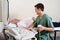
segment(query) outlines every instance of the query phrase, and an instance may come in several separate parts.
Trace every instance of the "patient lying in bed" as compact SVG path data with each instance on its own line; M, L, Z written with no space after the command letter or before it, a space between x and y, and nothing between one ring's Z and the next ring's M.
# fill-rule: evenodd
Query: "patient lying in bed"
M12 27L14 26L10 25L11 24L16 25L13 27L17 27L22 26L26 28L28 28L30 25L31 27L31 25L35 19L35 17L27 17L29 18L25 18L21 20L20 20L16 18L14 18L10 21L9 25Z
M31 18L25 18L25 19L19 20L19 19L15 18L11 20L11 23L8 25L14 29L15 28L15 30L17 30L19 32L20 36L22 39L19 40L26 40L31 38L34 37L35 34L38 33L37 32L33 30L31 31L26 28L30 27L34 20L36 19L34 17L31 17ZM13 25L13 26L12 26ZM23 38L22 37L23 37Z

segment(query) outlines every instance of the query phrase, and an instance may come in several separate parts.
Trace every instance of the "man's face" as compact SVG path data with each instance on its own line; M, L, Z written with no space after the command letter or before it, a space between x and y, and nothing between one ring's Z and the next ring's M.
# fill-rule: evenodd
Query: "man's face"
M35 6L35 13L36 11L37 15L40 15L41 11L42 12L40 8L38 10Z

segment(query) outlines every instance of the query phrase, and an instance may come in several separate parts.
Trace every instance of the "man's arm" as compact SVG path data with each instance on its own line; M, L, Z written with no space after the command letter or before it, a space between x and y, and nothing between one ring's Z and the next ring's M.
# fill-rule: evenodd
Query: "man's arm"
M52 18L48 16L47 19L47 24L49 26L44 29L47 31L51 31L49 32L54 31L54 24L53 26Z
M47 31L53 32L54 30L54 28L45 28L46 32Z
M54 30L54 28L43 27L42 25L42 27L38 27L38 30L41 31L45 30L51 32L55 31Z

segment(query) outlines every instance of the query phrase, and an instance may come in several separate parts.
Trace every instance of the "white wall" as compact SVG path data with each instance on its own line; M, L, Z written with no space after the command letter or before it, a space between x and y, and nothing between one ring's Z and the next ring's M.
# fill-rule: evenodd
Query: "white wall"
M59 5L60 1L60 0L40 0L40 2L42 2L45 6L45 13L46 13L53 18L53 21L60 21L60 3Z
M45 6L45 13L46 13L53 18L53 21L60 21L60 5L59 4L60 0L9 0L9 4L10 12L9 10L10 16L10 18L19 17L17 18L22 18L31 16L35 16L36 18L36 15L34 9L34 5L40 2L42 2Z
M34 10L34 5L39 1L37 0L9 0L10 5L9 3L10 7L9 5L10 11L10 18L15 17L23 18L31 16L36 16Z

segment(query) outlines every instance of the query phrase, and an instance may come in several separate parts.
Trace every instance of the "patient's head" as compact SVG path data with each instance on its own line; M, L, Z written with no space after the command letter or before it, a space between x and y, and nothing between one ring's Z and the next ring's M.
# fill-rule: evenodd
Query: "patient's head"
M12 23L17 24L20 20L17 18L13 18L11 21Z

